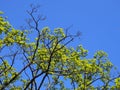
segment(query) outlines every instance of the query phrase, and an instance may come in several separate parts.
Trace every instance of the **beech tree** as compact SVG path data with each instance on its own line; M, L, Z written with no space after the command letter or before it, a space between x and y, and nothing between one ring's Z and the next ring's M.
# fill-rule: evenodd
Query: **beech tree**
M103 51L102 50L98 51L94 54L92 58L87 58L88 52L82 45L77 46L77 48L69 47L68 45L76 36L77 35L72 35L68 33L68 30L61 28L54 28L56 29L52 30L51 31L49 27L45 27L41 29L39 26L40 21L45 19L45 17L40 16L36 18L37 17L33 14L36 13L36 8L32 8L32 10L27 12L31 18L27 20L29 26L31 30L33 30L36 33L33 37L30 31L30 30L18 30L13 27L12 26L2 15L4 13L0 12L0 90L119 90L120 88L120 73L112 74L115 73L114 66L109 60L107 54ZM68 83L69 87L67 87L65 83Z

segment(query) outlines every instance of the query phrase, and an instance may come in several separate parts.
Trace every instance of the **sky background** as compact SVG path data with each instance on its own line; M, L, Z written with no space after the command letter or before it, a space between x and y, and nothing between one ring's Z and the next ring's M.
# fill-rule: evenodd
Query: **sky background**
M0 10L4 12L5 13L4 15L8 17L8 21L12 24L12 26L19 29L20 26L25 25L25 19L28 18L28 14L26 12L27 9L29 9L29 5L32 3L33 4L40 4L41 6L40 10L41 14L47 16L47 17L46 21L41 22L41 26L39 27L43 28L44 26L48 26L52 29L59 27L67 28L68 27L71 25L73 25L73 27L69 30L71 33L75 33L78 31L82 32L82 37L81 35L80 39L74 39L76 40L69 45L76 46L80 44L82 44L85 49L89 50L89 56L92 57L94 53L98 50L103 50L108 53L110 61L116 66L120 69L120 0L0 0Z

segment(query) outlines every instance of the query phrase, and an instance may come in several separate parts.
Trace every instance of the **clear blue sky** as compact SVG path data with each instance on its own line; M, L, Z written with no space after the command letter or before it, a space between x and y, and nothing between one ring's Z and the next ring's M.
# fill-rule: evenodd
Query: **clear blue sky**
M91 58L95 51L99 50L103 50L108 53L110 59L112 63L120 69L120 23L120 0L0 0L0 11L1 9L4 13L5 11L5 16L8 16L8 19L11 24L16 28L20 28L18 27L25 24L25 21L24 21L28 16L26 12L26 11L31 3L37 3L41 5L42 6L41 9L40 8L42 14L47 16L47 20L43 22L41 22L41 28L45 26L49 26L51 28L61 27L65 28L73 24L73 26L70 30L71 33L74 33L78 31L78 30L82 32L82 34L81 39L76 39L76 41L72 42L72 45L75 46L79 44L82 44L85 48L89 50L89 53Z

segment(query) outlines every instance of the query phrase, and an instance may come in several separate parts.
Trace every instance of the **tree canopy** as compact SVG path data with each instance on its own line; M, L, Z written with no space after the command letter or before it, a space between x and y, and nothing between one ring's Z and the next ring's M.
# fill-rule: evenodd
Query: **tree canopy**
M80 45L75 48L67 46L76 36L77 35L72 35L68 33L68 31L62 28L54 28L56 29L52 30L51 31L49 27L45 27L42 29L39 28L39 21L44 19L38 18L36 19L34 16L34 9L28 13L31 17L32 23L30 21L28 24L30 28L31 29L35 32L36 32L36 38L33 37L30 31L30 30L18 30L13 27L12 26L2 15L4 13L0 12L0 90L38 90L42 89L49 90L99 90L116 90L120 89L120 74L118 73L114 74L115 70L114 69L114 65L109 61L107 53L101 50L96 52L93 56L92 58L88 58L88 50L87 50L81 45ZM67 87L66 83L68 83L69 87ZM33 41L30 40L32 39Z

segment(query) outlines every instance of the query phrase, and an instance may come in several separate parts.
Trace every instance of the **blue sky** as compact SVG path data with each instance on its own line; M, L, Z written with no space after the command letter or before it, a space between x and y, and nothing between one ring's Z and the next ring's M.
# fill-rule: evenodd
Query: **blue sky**
M28 17L26 11L31 3L39 4L42 6L40 10L42 11L40 11L42 14L47 16L47 20L43 22L41 22L41 28L43 28L45 26L49 26L51 29L59 27L67 28L68 26L73 25L73 26L70 30L71 33L75 33L78 31L82 32L82 35L80 39L76 39L71 45L75 46L74 47L80 44L84 45L82 46L89 50L90 57L92 57L94 53L98 50L103 50L108 53L110 59L112 63L120 69L120 52L120 26L120 0L0 0L0 10L2 10L8 18L9 22L14 26L12 27L19 28L19 26L26 24L24 20Z

